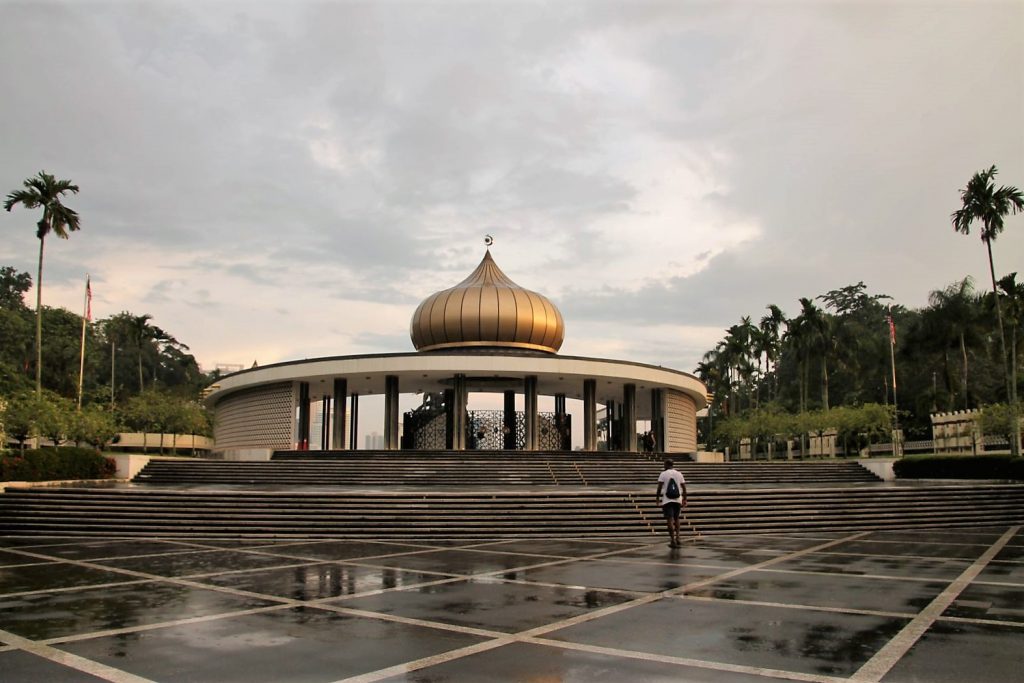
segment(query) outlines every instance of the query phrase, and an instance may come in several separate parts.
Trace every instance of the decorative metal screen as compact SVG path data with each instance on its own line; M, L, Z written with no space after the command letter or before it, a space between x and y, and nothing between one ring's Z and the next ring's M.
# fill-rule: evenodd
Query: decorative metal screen
M503 410L476 410L467 412L467 431L466 450L503 450L505 446L505 414ZM440 450L446 447L447 416L443 413L428 415L406 413L405 429L408 438L411 433L412 448L423 450ZM571 416L565 414L560 426L555 413L538 413L538 450L569 450L571 446ZM525 450L525 414L518 410L514 416L514 441L516 450Z
M468 411L467 428L467 450L502 450L504 446L505 413L501 410L478 410ZM517 449L521 449L524 441L520 436L517 419L517 429L516 439Z
M571 444L571 428L570 415L563 415L560 422L556 413L546 413L538 413L538 450L570 450Z
M442 413L431 415L428 419L415 422L407 422L407 429L411 427L414 429L412 437L413 448L419 450L442 450L446 448L447 415Z

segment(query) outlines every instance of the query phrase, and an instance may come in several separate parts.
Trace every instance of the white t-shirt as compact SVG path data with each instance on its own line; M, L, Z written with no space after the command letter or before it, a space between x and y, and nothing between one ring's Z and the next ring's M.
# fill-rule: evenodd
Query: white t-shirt
M661 484L662 492L661 506L669 502L674 502L681 503L682 497L682 493L685 482L683 475L675 469L669 469L661 472L658 479L659 484ZM670 479L674 479L680 490L680 497L672 499L667 497L667 484Z

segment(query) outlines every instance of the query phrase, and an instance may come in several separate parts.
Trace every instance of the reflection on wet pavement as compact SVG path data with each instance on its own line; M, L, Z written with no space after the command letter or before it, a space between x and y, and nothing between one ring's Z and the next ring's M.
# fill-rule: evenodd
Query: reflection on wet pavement
M668 598L598 620L556 631L548 636L562 641L628 649L662 655L739 664L766 668L833 675L851 675L906 623L906 619L847 614L843 615L796 611L782 608L732 604L728 602L707 603Z
M930 683L963 683L969 681L985 681L1000 682L1019 681L1024 670L1024 648L1020 647L1022 631L1019 627L994 624L972 624L940 622L930 628L924 635L882 680L886 683L906 683L926 681Z
M155 582L125 586L111 586L83 589L78 591L8 597L0 596L0 625L2 629L30 639L48 639L80 633L129 627L144 624L171 621L220 612L243 610L273 604L269 601L231 596L226 594Z
M530 586L490 580L472 579L345 601L339 605L364 610L497 631L516 632L569 618L588 611L627 601L631 596L612 592L564 587Z
M311 608L296 608L164 628L144 633L102 637L65 645L60 648L156 681L197 681L255 683L263 681L329 681L356 675L478 643L481 637L418 626L338 614Z
M203 550L163 555L122 558L111 560L96 560L97 564L163 576L190 576L243 569L283 565L295 562L285 559L241 551L219 550Z
M294 567L251 571L198 579L199 582L256 593L303 601L351 595L370 591L393 589L403 586L438 580L439 576L391 569L380 569L334 563L326 563Z
M390 681L754 681L775 670L815 681L831 676L852 676L914 619L956 579L972 567L978 574L882 680L1008 681L1024 667L1018 645L1024 619L1024 535L979 560L1007 529L991 529L700 538L670 550L661 536L609 541L572 539L522 539L485 543L460 541L389 543L370 541L212 541L0 539L0 642L15 643L0 649L2 680L90 681L98 679L53 656L22 650L17 637L40 640L91 661L156 681L331 681L382 670L376 677ZM406 672L400 667L429 656Z
M0 596L15 593L121 582L135 580L134 578L103 569L87 567L63 563L51 563L12 567L0 567Z
M941 593L947 584L889 580L843 575L824 575L753 571L688 592L687 596L708 597L724 600L741 600L783 604L916 614Z

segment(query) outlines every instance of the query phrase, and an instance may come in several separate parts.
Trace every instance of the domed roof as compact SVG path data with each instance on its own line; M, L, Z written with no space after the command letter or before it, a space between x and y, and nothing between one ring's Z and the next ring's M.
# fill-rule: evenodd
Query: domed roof
M488 250L477 268L463 281L451 288L434 293L421 302L412 318L410 332L413 344L418 351L425 351L472 346L514 347L556 353L564 340L564 323L561 313L545 296L518 286L499 269Z

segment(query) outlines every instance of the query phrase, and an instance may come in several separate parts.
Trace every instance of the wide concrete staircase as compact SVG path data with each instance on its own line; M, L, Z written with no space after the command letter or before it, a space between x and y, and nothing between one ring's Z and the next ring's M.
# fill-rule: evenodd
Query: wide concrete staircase
M662 534L663 521L653 491L662 458L628 453L375 452L279 453L270 461L152 460L129 487L10 487L0 498L0 535L208 537L212 538L369 538L632 537ZM767 533L965 526L1024 523L1024 485L887 486L854 462L704 464L685 461L677 464L690 484L691 504L686 510L686 527L690 534Z
M0 498L0 535L130 536L217 538L395 538L598 537L651 536L662 532L663 522L651 491L557 490L522 492L453 492L418 490L380 492L295 490L289 492L181 490L143 486L128 488L10 488ZM927 487L860 487L719 489L693 488L684 526L690 534L773 533L971 526L1024 523L1024 485L954 485Z
M327 451L323 452L279 452L268 462L238 462L211 460L152 460L134 479L141 483L174 485L189 484L242 484L262 486L309 485L374 487L400 486L457 488L526 486L651 487L662 469L662 456L644 456L633 453L600 452L596 453L564 452L452 452L412 453L399 451ZM698 485L736 485L798 483L830 484L835 483L878 482L877 477L855 462L782 462L696 463L684 460L675 465L691 484Z

